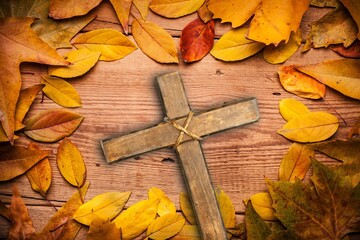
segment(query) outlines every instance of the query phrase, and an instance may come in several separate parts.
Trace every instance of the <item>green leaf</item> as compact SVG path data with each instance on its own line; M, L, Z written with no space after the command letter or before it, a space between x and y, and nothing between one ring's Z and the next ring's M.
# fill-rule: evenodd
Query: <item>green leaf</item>
M252 205L251 201L249 201L246 206L245 215L245 222L246 226L247 238L249 240L261 240L265 239L271 234L271 230L258 214L256 212Z

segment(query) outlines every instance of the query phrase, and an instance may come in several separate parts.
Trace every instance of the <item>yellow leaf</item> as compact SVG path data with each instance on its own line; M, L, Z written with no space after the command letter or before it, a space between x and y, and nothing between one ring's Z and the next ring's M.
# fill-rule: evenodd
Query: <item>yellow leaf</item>
M136 8L137 8L140 13L143 20L146 20L147 16L150 3L153 0L133 0L133 3Z
M246 34L249 29L245 27L241 27L243 28L233 29L223 35L214 45L210 53L212 55L216 58L221 60L228 61L236 61L244 59L253 55L260 51L265 45L246 38Z
M73 186L80 187L84 184L86 176L86 168L81 154L77 147L68 139L66 137L60 144L58 148L57 157L57 165L63 177Z
M192 206L189 198L187 194L182 192L180 194L180 207L186 219L189 223L193 225L197 224L196 218L194 214Z
M125 33L126 34L128 34L128 23L131 6L132 4L132 0L110 0L110 1L114 8L118 18L122 26Z
M39 162L26 172L26 175L30 183L33 190L38 192L44 197L51 184L52 171L49 159L45 158ZM28 148L32 150L39 150L40 148L34 143L30 143Z
M201 239L199 230L197 225L184 225L181 231L175 236L170 239L172 240L199 240Z
M326 92L326 88L324 84L320 83L315 79L311 77L296 70L296 65L291 65L289 66L283 66L278 69L278 71L280 82L285 89L286 90L300 97L312 99L317 99L324 98Z
M108 61L118 60L123 58L138 48L124 35L120 32L112 29L98 29L85 33L77 35L72 41L72 43L76 48L81 49L87 49L91 51L97 52L101 52L99 60Z
M360 2L357 0L340 0L341 3L347 8L355 22L356 22L358 29L357 38L360 39Z
M68 60L71 64L71 65L63 67L51 66L50 65L48 71L49 75L64 78L71 78L80 76L84 74L90 70L98 61L99 58L101 54L100 52L96 52L90 51L86 49L81 49L77 50L74 50L66 54L66 60Z
M254 0L250 1L244 0L209 0L208 5L208 9L214 14L214 18L221 18L223 22L231 22L234 29L242 25L249 20L251 16L255 13L259 6L262 1L260 0Z
M310 148L303 144L293 143L287 153L283 158L280 165L279 170L279 180L294 182L297 178L301 180L304 178L311 165L311 157L314 157L314 149Z
M183 227L186 221L185 220L182 216L175 213L170 213L165 215L161 216L153 221L149 226L147 230L147 236L152 239L166 239L171 237L175 235L180 232L180 231Z
M198 10L203 4L205 0L152 0L149 7L154 12L162 16L169 18L177 18L186 15L190 14Z
M250 24L248 35L247 37L255 41L265 43L266 45L273 44L276 46L282 41L288 42L291 32L296 32L300 25L303 14L308 10L310 0L305 0L301 1L295 0L262 0L260 7L256 12Z
M71 84L66 81L62 79L48 76L42 76L42 83L44 83L45 87L43 88L43 92L51 99L56 103L64 107L78 107L82 106L81 100L79 95L75 89Z
M325 140L332 136L337 130L339 125L337 117L331 114L324 112L308 112L310 113L303 114L291 119L288 123L284 125L282 129L278 130L278 133L291 140L299 142L316 142Z
M157 212L159 216L161 216L172 213L176 213L176 208L174 203L167 197L163 191L157 188L153 187L151 188L150 188L148 193L149 199L155 199L159 198L160 200L158 207L158 211Z
M132 33L135 40L138 45L143 52L148 56L154 60L161 63L179 63L177 50L174 42L170 34L168 33L162 28L154 23L148 21L144 21L140 19L135 19L132 23Z
M121 228L123 240L128 239L132 239L136 237L146 230L153 220L155 219L160 199L150 199L148 200L144 200L137 203L129 207L128 209L124 211L117 217L113 220L117 228Z
M272 64L276 64L285 62L288 59L297 51L301 44L302 39L302 35L300 27L297 32L293 32L291 33L289 41L286 43L282 42L276 47L273 45L266 46L263 52L264 59L268 62Z
M225 228L234 228L235 226L235 217L236 219L235 213L235 209L230 199L225 193L223 190L217 189L216 192L216 196L217 200L220 210Z
M360 59L340 59L336 60L330 60L315 64L295 67L300 71L311 76L319 81L324 84L338 91L347 96L360 100Z
M302 103L294 99L290 98L285 98L287 99L282 99L279 103L279 107L280 113L284 119L284 120L288 121L296 117L296 116L310 112L310 110Z
M131 192L109 192L100 194L80 206L73 216L75 220L85 225L91 225L92 221L97 218L100 218L104 220L112 219L120 213L124 207L130 196Z
M273 202L271 197L269 193L261 192L263 193L258 193L251 196L250 198L251 204L252 202L253 207L259 216L264 220L268 221L272 221L276 220L276 217L274 216L275 210L272 206Z
M121 230L117 228L115 224L111 222L110 221L109 219L105 220L101 218L94 218L91 223L89 230L86 236L86 240L100 240L98 239L105 240L111 240L115 239L120 240L121 238Z

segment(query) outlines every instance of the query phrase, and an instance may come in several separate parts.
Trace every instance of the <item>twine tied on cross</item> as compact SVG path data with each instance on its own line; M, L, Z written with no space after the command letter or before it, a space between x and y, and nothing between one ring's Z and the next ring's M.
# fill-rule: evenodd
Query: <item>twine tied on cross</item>
M179 135L174 144L173 147L175 149L181 144L183 140L184 134L188 135L190 137L195 140L201 140L203 139L194 133L187 130L187 129L194 114L195 113L191 110L188 114L188 115L185 121L184 126L182 126L175 121L165 118L164 121L168 123L180 131Z

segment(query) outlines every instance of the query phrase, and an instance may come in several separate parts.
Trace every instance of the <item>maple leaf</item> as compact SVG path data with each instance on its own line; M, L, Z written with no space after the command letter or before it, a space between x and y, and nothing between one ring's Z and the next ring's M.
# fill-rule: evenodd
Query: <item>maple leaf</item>
M360 185L353 187L350 178L337 169L332 169L313 159L312 164L314 172L311 178L312 184L305 184L298 180L293 183L285 181L274 182L267 180L269 190L274 202L273 206L276 211L275 215L289 231L293 232L298 237L302 239L341 239L348 233L359 231L360 225Z
M13 142L15 126L15 116L16 104L19 96L21 85L21 78L19 70L19 66L21 62L34 62L53 65L66 65L67 63L57 52L45 43L31 30L30 26L34 19L26 18L15 18L9 17L0 19L0 92L3 97L0 100L0 120L7 136L11 142Z

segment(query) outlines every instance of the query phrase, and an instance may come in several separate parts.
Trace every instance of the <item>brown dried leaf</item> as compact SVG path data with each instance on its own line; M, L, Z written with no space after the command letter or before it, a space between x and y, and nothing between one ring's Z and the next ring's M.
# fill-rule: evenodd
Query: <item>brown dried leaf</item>
M185 62L192 62L201 60L205 56L207 55L212 48L214 41L215 32L214 29L214 21L212 20L205 24L201 19L197 18L185 26L180 37L180 49L182 57Z
M279 67L278 72L280 81L283 87L288 91L300 97L313 99L317 99L324 98L326 90L325 85L318 82L318 81L311 77L298 71L297 70L295 65L285 66Z
M39 150L35 150L30 148L26 148L21 146L0 146L0 181L6 181L16 177L24 173L38 162L47 156L51 153L51 151Z
M39 162L26 172L26 175L30 183L33 190L38 192L44 197L51 184L52 171L49 159L45 158ZM40 150L40 148L34 143L30 143L28 149L35 150Z
M110 240L117 239L117 240L121 239L121 229L116 228L116 225L109 220L104 220L100 218L96 218L92 220L89 230L86 236L86 240L96 240L100 239L105 240Z
M360 138L360 117L354 125L349 132L348 137L348 139L353 139Z
M318 7L337 7L339 3L338 4L338 0L311 0L310 5Z
M0 200L0 215L7 219L7 220L12 221L12 214L9 208Z
M31 138L38 141L47 142L54 142L71 135L75 131L82 121L83 117L76 113L63 109L54 109L50 110L47 110L39 113L30 118L26 121L25 134Z
M345 48L344 46L340 44L338 45L333 45L329 46L330 49L335 52L344 57L351 58L360 58L360 40L358 39L356 39L350 46Z
M213 15L214 15L208 8L208 4L209 0L205 0L205 1L201 7L199 8L197 12L200 19L205 23L206 23L212 20L213 19Z
M358 28L357 37L359 40L360 38L360 1L356 0L340 0L341 3L347 8L355 22L356 22Z
M55 19L60 19L71 18L71 17L84 15L97 6L101 1L102 0L89 0L85 1L69 0L50 0L49 12L49 16Z
M13 193L11 201L10 209L12 217L12 225L10 226L8 239L29 239L35 235L35 229L33 225L32 221L29 215L28 210L23 201L21 197L18 189L16 185L14 185L13 188Z
M125 33L126 34L128 34L128 30L129 18L130 11L133 0L110 0L110 1L114 8L116 12L118 18L122 26Z

